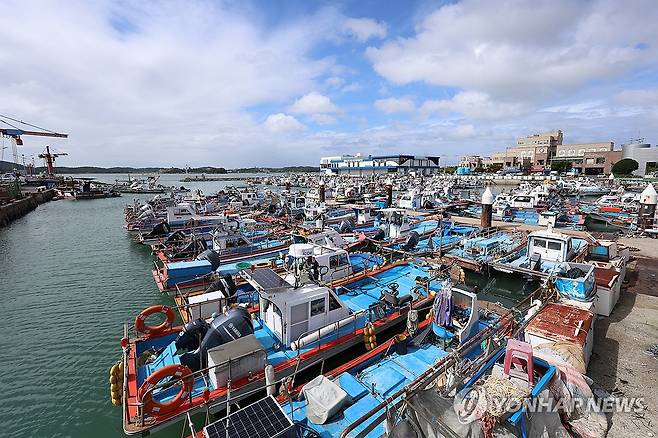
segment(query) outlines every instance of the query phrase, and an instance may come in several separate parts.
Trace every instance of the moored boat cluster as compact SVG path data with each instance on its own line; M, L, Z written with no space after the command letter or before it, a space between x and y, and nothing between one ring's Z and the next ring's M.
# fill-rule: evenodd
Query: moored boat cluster
M594 221L606 231L653 235L657 199L652 185L639 194L616 186L558 180L523 183L508 192L467 179L407 175L363 178L296 175L294 185L290 177L241 188L228 187L213 196L194 191L157 195L148 202L135 201L125 208L126 229L135 242L150 246L154 257L153 278L166 303L147 308L124 326L120 363L110 372L112 400L123 407L123 430L128 434L144 434L184 421L191 436L245 436L253 425L244 424L245 411L275 407L281 426L266 436L295 432L300 436L418 436L423 429L463 437L469 429L487 436L498 436L503 428L521 437L540 426L527 403L549 397L554 402L565 402L547 388L563 387L560 397L596 398L585 378L594 343L593 330L596 319L610 316L619 298L630 251L611 236L605 239L591 233ZM570 412L570 417L555 409L551 433L578 432L583 416L600 427L593 436L605 436L605 419L590 412ZM501 303L475 280L501 277L515 289L515 298ZM219 421L195 426L190 414L209 411L225 417ZM575 383L584 385L578 394L567 390Z

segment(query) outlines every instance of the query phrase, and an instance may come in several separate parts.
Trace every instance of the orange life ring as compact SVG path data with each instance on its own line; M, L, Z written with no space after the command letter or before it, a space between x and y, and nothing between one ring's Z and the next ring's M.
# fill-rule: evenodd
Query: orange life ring
M175 317L173 309L165 305L155 305L147 308L138 314L135 320L135 328L137 332L149 336L157 335L161 334L172 327ZM150 316L157 313L163 313L165 316L165 321L159 325L155 326L150 326L146 325L146 319Z
M194 380L192 376L192 372L187 366L176 364L171 364L157 370L149 376L140 387L138 393L138 399L142 401L143 405L143 411L145 415L158 416L165 415L176 409L187 401L189 395L193 387ZM169 377L174 381L178 380L182 383L178 393L170 400L166 402L160 402L154 399L152 390L163 380Z

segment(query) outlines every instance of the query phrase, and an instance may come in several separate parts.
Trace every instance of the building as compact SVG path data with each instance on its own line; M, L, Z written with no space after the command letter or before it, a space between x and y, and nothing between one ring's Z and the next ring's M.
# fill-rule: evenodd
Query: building
M483 157L476 155L468 155L461 158L459 165L459 167L466 168L473 170L483 167Z
M632 173L639 176L644 176L645 174L654 172L658 170L658 146L652 146L647 143L643 143L643 138L638 141L622 145L622 160L627 158L635 160L638 164L638 169Z
M356 155L347 155L324 157L320 158L320 171L326 174L345 174L359 176L364 176L383 173L392 173L403 172L408 173L413 172L418 174L427 175L438 173L440 166L440 158L437 156L422 156L406 155L364 156L358 154Z
M553 157L552 162L568 162L570 167L577 170L582 174L592 175L601 174L607 174L611 173L612 166L621 159L621 151L614 151L614 142L596 142L594 143L563 144L556 147L556 155Z
M503 151L496 152L482 159L482 163L485 168L494 165L506 168L515 167L520 167L529 168L535 170L542 170L550 164L551 159L555 154L556 147L562 144L563 138L563 134L561 130L534 134L518 138L515 146L508 147Z
M610 174L615 163L622 159L622 150L610 150L608 151L585 152L581 160L577 160L572 163L572 167L578 169L581 174L589 175Z

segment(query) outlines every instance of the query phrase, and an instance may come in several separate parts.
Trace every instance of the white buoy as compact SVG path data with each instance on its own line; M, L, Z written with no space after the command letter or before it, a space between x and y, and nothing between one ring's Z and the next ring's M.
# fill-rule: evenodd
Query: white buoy
M654 205L658 204L658 194L653 186L653 184L649 183L640 196L640 203L648 205Z
M658 204L658 195L655 189L650 182L640 196L640 208L638 214L638 222L642 230L653 228L656 210L656 204Z
M484 229L490 228L492 225L492 206L494 202L494 197L488 185L482 195L481 202L481 228Z
M265 368L265 375L267 395L270 396L274 396L276 391L275 377L274 368L272 365L267 365Z

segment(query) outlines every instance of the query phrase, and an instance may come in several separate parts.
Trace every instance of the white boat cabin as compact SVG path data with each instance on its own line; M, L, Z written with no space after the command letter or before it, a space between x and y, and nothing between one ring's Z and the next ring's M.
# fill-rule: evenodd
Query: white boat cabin
M348 243L339 232L332 228L326 228L322 231L308 235L294 234L293 238L294 243L305 243L333 248L344 248Z
M345 250L307 243L299 243L290 245L285 261L285 268L288 273L284 278L287 282L295 286L311 282L316 282L327 283L350 275L354 272L348 254Z
M248 192L241 192L240 195L242 204L251 206L257 203L259 199L258 194L255 192L246 191Z
M355 212L356 210L357 222L358 225L369 224L379 217L378 216L379 208L372 206L359 206L354 208Z
M546 231L537 231L530 233L528 237L527 256L531 258L535 254L539 255L542 261L549 261L561 263L570 261L575 256L575 250L571 236L553 231L550 225Z
M397 239L405 236L409 233L410 229L409 219L405 210L396 208L386 208L381 210L382 216L383 215L380 227L384 232L387 239Z
M422 199L422 195L414 190L410 190L399 198L398 203L398 207L404 209L417 209L421 207Z
M295 349L300 348L305 344L299 340L303 337L309 343L317 340L317 336L324 332L338 329L341 324L334 324L349 317L350 312L346 305L327 287L309 284L299 288L294 287L269 268L252 271L243 271L243 277L255 288L259 295L259 316L264 325L276 336L283 345Z

